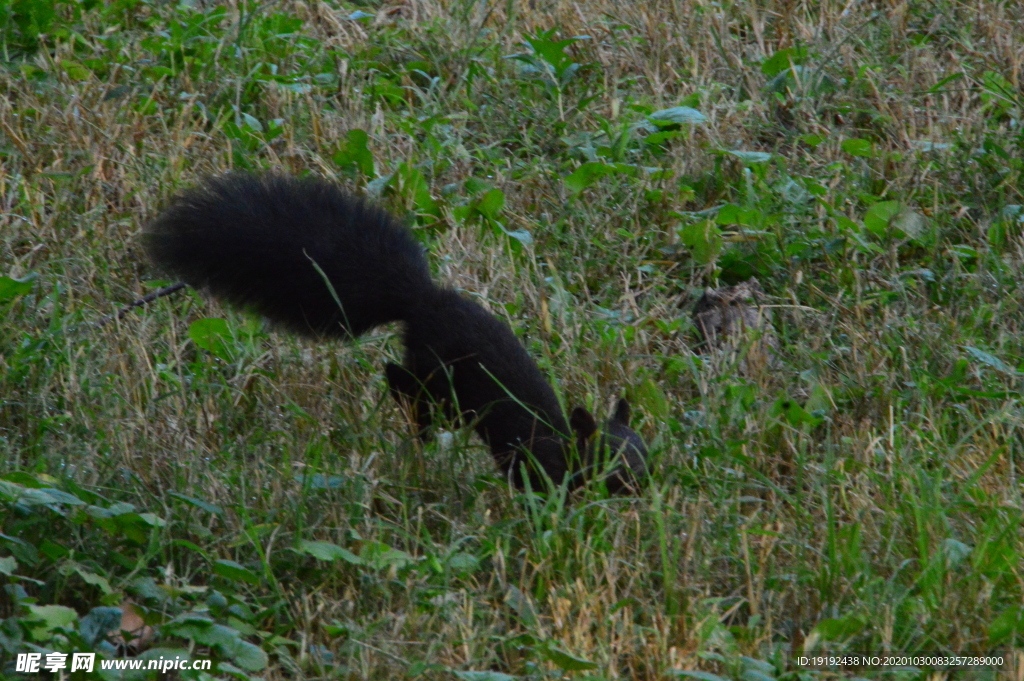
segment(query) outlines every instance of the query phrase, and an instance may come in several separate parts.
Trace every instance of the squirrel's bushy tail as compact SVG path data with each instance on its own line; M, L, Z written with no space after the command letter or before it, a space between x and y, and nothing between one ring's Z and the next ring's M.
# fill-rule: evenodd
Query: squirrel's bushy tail
M417 308L427 303L434 289L422 248L408 230L385 211L344 191L329 181L272 174L256 175L233 173L207 180L175 197L171 205L145 229L145 245L155 263L190 284L236 305L249 306L272 321L309 336L357 336L378 325L397 320L407 320Z

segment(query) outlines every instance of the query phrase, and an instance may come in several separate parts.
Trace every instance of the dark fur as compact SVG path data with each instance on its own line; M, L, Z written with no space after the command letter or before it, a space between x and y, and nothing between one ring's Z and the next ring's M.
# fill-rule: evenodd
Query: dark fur
M607 423L605 430L599 433L596 421L588 411L580 407L575 408L570 417L570 424L577 438L577 451L583 454L582 468L574 476L573 487L614 467L603 479L609 491L614 494L624 494L637 491L649 474L646 462L647 452L644 442L635 431L630 428L630 408L626 399L619 399L612 417Z
M419 302L423 293L434 291L423 250L410 233L382 209L342 192L333 184L313 179L301 180L285 176L234 173L211 179L177 196L169 207L146 229L146 248L154 261L192 286L206 289L232 304L249 307L293 331L312 336L358 336L379 325L407 317ZM314 262L333 285L339 305Z
M388 364L386 373L391 393L413 412L422 434L430 427L432 405L439 405L449 417L472 423L499 465L517 487L523 487L522 463L535 490L545 486L537 466L557 485L569 474L570 431L553 390L508 326L474 302L432 282L423 251L410 232L385 211L347 193L334 183L318 179L236 173L209 179L182 194L144 231L147 250L157 264L190 284L234 304L249 307L290 330L310 336L354 337L389 321L404 321L405 365ZM628 466L607 477L611 491L626 491L633 477L646 475L644 444L628 425L628 405L622 401L603 438L591 437L596 429L592 415L577 407L572 419L585 468L569 480L574 487L596 460L593 448L621 450Z

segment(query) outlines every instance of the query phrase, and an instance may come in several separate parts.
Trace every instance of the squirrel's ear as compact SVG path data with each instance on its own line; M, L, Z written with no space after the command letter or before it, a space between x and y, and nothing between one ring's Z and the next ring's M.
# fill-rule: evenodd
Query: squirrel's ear
M628 402L625 398L620 398L617 403L612 417L612 421L620 422L628 427L630 419L630 406Z
M596 421L591 413L582 407L575 407L570 416L570 425L575 434L580 438L587 439L597 432L597 425Z

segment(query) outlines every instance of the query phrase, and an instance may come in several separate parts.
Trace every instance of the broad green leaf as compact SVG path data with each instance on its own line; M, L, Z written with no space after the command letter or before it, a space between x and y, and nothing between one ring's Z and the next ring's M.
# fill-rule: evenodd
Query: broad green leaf
M742 681L775 681L775 677L773 675L767 674L762 671L755 669L745 669L740 677Z
M504 673L493 671L452 671L453 675L464 681L515 681L518 677L512 676Z
M301 485L308 484L310 488L315 490L338 489L342 487L346 480L344 476L326 476L320 473L310 475L300 474L295 476L296 481Z
M725 153L734 157L740 160L743 165L752 165L761 163L765 163L771 160L772 154L765 152L734 150L725 150Z
M582 191L593 184L601 177L616 172L615 166L599 162L589 162L583 164L571 174L564 179L564 183L567 189L574 195L581 193Z
M440 210L430 191L430 186L420 169L408 163L403 163L398 167L389 184L398 189L403 197L412 202L415 207L417 215L426 216L436 219L440 219Z
M38 276L35 272L22 278L17 279L6 276L0 276L0 301L11 299L18 296L27 294L32 288L34 281Z
M471 573L476 571L479 566L479 561L474 555L463 552L459 552L450 556L447 560L447 564L453 571L461 573Z
M223 510L219 507L197 498L171 491L169 495L179 499L195 507L215 515L223 515Z
M755 227L763 222L763 216L760 211L753 209L744 209L732 204L727 204L721 207L714 221L720 225L740 225L750 227ZM745 234L749 235L752 234L749 230L745 230Z
M842 641L850 638L862 632L867 625L866 621L858 616L851 615L841 618L831 618L822 620L812 629L812 633L816 633L822 640L829 641Z
M369 178L373 178L376 174L373 156L368 147L368 135L364 130L356 128L348 131L346 138L332 158L335 164L342 170L354 170Z
M46 605L40 606L28 604L29 614L24 618L29 622L29 626L33 640L41 642L49 639L51 633L54 629L70 627L78 618L77 612L71 608L59 605Z
M141 520L152 527L162 527L166 526L166 521L162 518L153 513L145 512L137 514L137 517L141 519Z
M289 91L298 94L309 94L312 90L312 85L307 83L292 82L288 83L277 83L277 86L283 90Z
M833 403L829 391L823 384L816 382L811 389L810 394L804 405L804 409L808 412L821 412L826 413L832 410Z
M304 540L299 542L298 550L320 560L329 561L342 560L349 563L359 565L363 563L361 559L350 551L344 548L330 542L308 541Z
M1011 106L1018 103L1018 97L1016 88L1001 74L992 70L984 72L982 77L983 89L981 96L982 101L988 104L997 104L1001 107Z
M992 621L988 629L988 643L991 648L1003 644L1016 635L1024 634L1024 607L1018 606L1011 606Z
M924 216L903 204L899 213L892 222L893 226L900 230L908 237L916 240L920 238L924 231L927 225L927 221Z
M706 122L706 116L696 109L684 106L675 107L664 109L649 114L648 118L656 124L698 124Z
M223 559L214 562L213 567L214 573L235 582L244 582L255 585L260 584L260 577L247 568L234 561Z
M504 234L520 242L525 246L529 246L533 243L533 239L532 235L529 231L524 229L518 230L509 230L499 223L498 226Z
M666 673L672 676L697 679L699 681L728 681L725 678L712 673L694 670L667 669Z
M963 349L976 360L1000 372L1013 376L1020 376L1021 374L1009 366L999 358L987 352L971 346L963 346Z
M234 354L231 349L234 342L226 320L219 318L206 318L194 321L189 328L189 337L196 345L221 359L229 362L233 360Z
M684 227L680 233L680 238L683 243L690 251L695 261L700 265L712 264L718 257L723 247L723 240L720 230L710 219Z
M580 671L596 669L598 667L597 663L572 655L553 646L548 646L542 649L544 656L561 668L566 671Z
M965 76L964 72L959 72L943 78L927 90L927 94L933 94L940 91L944 86Z
M762 63L761 70L764 75L771 78L788 69L793 65L798 65L802 63L806 56L806 50L800 46L778 50Z
M952 538L946 538L942 545L945 554L950 567L954 567L960 564L962 561L970 556L972 552L972 547L964 543Z
M0 498L29 506L40 505L46 506L59 513L63 512L61 505L76 506L84 506L85 502L73 495L61 490L46 487L40 488L32 488L4 480L0 480Z
M774 676L776 672L774 665L766 661L746 656L740 656L740 659L744 666L745 670L759 673L770 678Z
M864 220L865 228L873 234L879 237L884 237L892 220L902 211L902 206L900 202L896 201L884 201L875 204L870 207L865 215Z
M382 542L376 541L368 541L363 544L359 557L364 564L375 569L387 569L392 567L401 568L415 562L414 558L407 552L394 548Z
M530 55L516 55L517 59L531 63L538 67L542 72L549 70L553 75L557 83L563 87L580 66L563 50L572 43L581 40L588 40L589 36L576 36L561 40L553 39L558 29L550 29L525 38L534 53Z
M268 656L260 647L240 639L235 639L231 644L222 646L225 653L231 656L238 666L248 671L259 671L265 668L268 663Z
M467 194L474 195L492 188L491 183L476 177L469 177L464 183L464 188Z
M530 629L538 625L538 620L535 608L529 598L519 589L514 585L509 585L505 595L505 601L518 615L523 624Z
M1001 217L1006 220L1013 221L1020 223L1024 223L1024 206L1016 204L1010 204L1003 207L1001 213Z
M264 127L258 119L247 113L241 113L241 117L244 126L258 132L263 132Z
M240 632L233 628L216 623L203 616L195 614L186 614L165 625L165 629L169 632L204 645L216 646L242 668L251 671L258 671L266 667L268 660L266 653L257 646L242 640Z
M99 587L104 594L109 594L113 593L112 588L106 578L102 576L89 571L80 566L75 566L75 572L88 584Z
M88 81L93 75L92 71L83 65L79 63L71 61L63 61L60 65L69 78L74 81L79 82Z
M800 140L813 148L817 147L825 141L825 137L819 134L813 133L809 133L800 136Z
M79 621L79 630L85 640L91 645L102 639L110 632L119 630L123 614L121 609L117 607L95 607L84 617Z
M682 132L675 130L666 130L652 133L643 138L644 143L652 146L659 145L672 139L675 139L683 137Z
M847 153L853 156L860 157L870 157L874 155L874 148L870 141L858 138L845 139L841 144L841 148Z
M495 221L503 209L505 202L505 195L501 190L496 188L490 190L481 197L479 199L476 204L476 209L484 216Z
M781 417L792 426L797 427L806 424L813 426L819 425L823 420L823 418L814 416L797 403L795 400L783 397L776 401L770 411L770 415L777 418Z
M980 256L976 248L966 244L956 244L949 247L949 254L963 261L968 261L977 259Z
M674 405L662 387L662 382L647 378L634 387L640 399L640 403L644 405L644 410L654 418L669 419Z
M726 204L719 209L715 220L717 224L722 225L739 224L739 215L742 210L740 207L733 204Z

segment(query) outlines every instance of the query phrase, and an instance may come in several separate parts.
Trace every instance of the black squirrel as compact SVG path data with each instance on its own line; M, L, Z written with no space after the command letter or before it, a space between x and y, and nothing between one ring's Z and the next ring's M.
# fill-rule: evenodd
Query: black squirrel
M623 462L604 478L611 493L634 491L647 474L645 444L629 426L629 404L620 399L606 429L600 435L593 415L577 406L567 424L554 391L509 327L478 304L432 281L422 247L407 229L384 210L324 179L235 172L207 179L174 197L169 207L144 229L145 246L154 263L189 284L237 306L246 306L293 332L316 338L353 338L387 322L403 321L404 365L386 365L386 376L392 395L412 413L422 438L431 424L431 407L439 404L447 416L473 425L505 475L519 488L524 487L524 468L534 491L546 488L540 470L557 486L568 476L568 487L580 486L593 470L608 470L606 456L617 455Z

